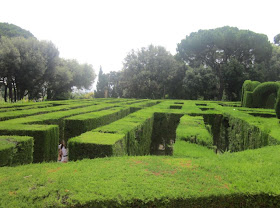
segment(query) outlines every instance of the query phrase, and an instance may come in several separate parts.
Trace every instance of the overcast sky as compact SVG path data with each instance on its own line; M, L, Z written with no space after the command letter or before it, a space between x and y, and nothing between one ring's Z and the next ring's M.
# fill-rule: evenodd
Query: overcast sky
M76 59L81 63L86 62L93 65L94 69L98 74L100 64L105 72L121 70L123 61L127 54L132 49L137 49L142 47L146 47L150 44L159 45L163 46L174 55L176 53L176 45L187 35L200 29L211 29L228 25L236 27L240 29L248 29L255 32L266 34L271 42L276 34L280 33L279 15L280 5L280 0L268 0L264 1L252 0L171 0L169 1L159 0L67 0L0 0L0 22L6 22L14 24L33 33L40 40L50 40L57 46L60 52L60 56L64 58Z

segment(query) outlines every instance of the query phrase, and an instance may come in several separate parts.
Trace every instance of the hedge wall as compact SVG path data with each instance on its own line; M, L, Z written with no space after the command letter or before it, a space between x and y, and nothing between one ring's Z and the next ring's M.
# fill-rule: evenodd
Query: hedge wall
M238 118L235 118L229 115L225 115L228 117L229 124L229 128L226 130L228 135L229 141L229 146L228 150L232 151L233 152L242 151L248 149L255 149L270 145L279 145L280 141L278 141L271 137L268 130L262 130L259 128L255 126L251 125L245 121Z
M267 108L266 103L267 105L267 101L270 95L274 93L274 94L278 94L277 93L280 87L280 84L276 82L266 82L259 85L254 89L253 94L253 106L251 107L262 108Z
M280 89L277 94L277 97L275 105L275 110L277 118L280 119Z
M247 92L253 92L256 87L261 83L257 81L245 80L247 81L244 81L242 88L241 102L241 106L246 107L251 107L252 102L251 98L252 100L250 93L248 96Z
M105 133L102 133L89 131L79 136L72 138L68 141L69 156L69 160L74 160L74 161L83 159L88 158L92 159L95 158L102 157L117 156L121 156L127 154L125 138L125 135Z
M151 143L151 139L168 143L174 136L177 127L177 139L174 146L175 150L174 156L109 157L92 160L81 160L65 164L56 162L27 165L16 167L1 167L0 174L0 207L171 207L278 207L280 202L279 151L280 136L279 120L275 118L263 118L266 113L273 114L273 110L265 109L253 109L241 108L232 103L227 104L209 101L194 101L184 101L181 109L169 109L172 104L183 101L165 100L157 106L140 110L116 121L71 139L69 143L69 157L73 156L78 159L100 157L130 155L142 155L148 153L147 148ZM84 113L84 116L89 110L88 106L77 110L70 109L57 112L0 122L0 135L8 133L13 134L34 136L38 151L44 157L57 156L57 152L51 152L53 147L57 151L58 131L58 126L46 126L37 124L56 123L75 114ZM195 135L196 140L188 139L200 143L207 141L208 135L197 140L202 134L212 132L214 136L213 144L232 151L233 153L216 154L209 148L182 140L180 134L196 129L195 133L190 131L189 135ZM211 131L207 132L208 125L204 125L204 120L212 126ZM208 105L202 112L199 105ZM11 147L7 146L8 151L5 155L11 154ZM249 148L260 148L255 150L246 150ZM121 102L114 100L119 106ZM49 148L46 146L53 141ZM103 111L96 111L97 115ZM215 141L217 135L220 139ZM181 123L177 126L181 118Z
M72 138L68 141L69 153L69 160L76 160L86 158L92 158L109 156L128 155L146 155L150 153L151 138L152 134L153 122L153 112L147 112L144 110L140 110L110 124L97 128L90 132L87 132L79 136Z
M154 116L154 120L152 136L152 140L150 150L151 148L151 154L155 154L156 155L161 154L168 155L172 155L173 150L172 147L172 143L174 143L176 139L176 129L179 123L180 119L183 115L184 114L160 113L155 113ZM164 151L160 151L159 148L159 144L160 146L161 144L164 149ZM170 106L166 105L167 109L168 108Z
M34 143L33 162L53 161L57 161L59 138L59 131L57 126L49 125L51 126L42 126L38 125L30 126L24 126L20 125L22 126L17 126L17 128L10 128L12 129L7 128L4 130L0 129L0 135L13 135L26 136L30 136L34 138Z
M12 166L24 164L32 163L33 159L33 139L32 137L18 136L0 136L0 166Z
M275 109L276 114L278 119L280 117L279 114L279 107L280 86L280 82L268 82L262 83L260 84L259 82L255 81L246 80L243 85L242 88L241 106L245 107L256 108L262 108Z
M181 117L180 122L176 130L176 141L179 140L183 140L198 144L209 147L213 148L213 140L212 136L206 128L205 124L204 123L204 118L201 116L191 116L185 115Z
M125 108L117 107L119 108L114 108L107 110L84 114L71 117L65 119L65 139L71 138L79 135L83 133L104 125L105 125L122 118L126 116L130 113L130 108Z

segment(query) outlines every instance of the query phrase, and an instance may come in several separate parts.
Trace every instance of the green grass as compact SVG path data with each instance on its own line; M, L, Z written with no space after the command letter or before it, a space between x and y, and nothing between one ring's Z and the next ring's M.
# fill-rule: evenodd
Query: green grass
M205 146L212 147L213 145L213 140L211 135L207 129L204 123L204 120L202 116L192 116L186 115L182 117L181 117L179 126L177 127L176 134L176 140L183 140L198 144Z
M262 203L273 203L273 196L277 196L275 203L279 202L280 184L278 173L280 166L278 162L280 158L279 153L279 147L268 147L256 150L252 150L231 154L216 155L210 153L208 149L194 146L196 144L190 144L190 148L196 150L187 155L175 155L175 157L155 157L151 156L137 157L119 157L71 162L67 164L49 163L23 166L15 168L1 168L0 179L1 188L0 195L2 200L0 205L4 207L23 206L54 206L58 207L81 206L89 207L116 206L123 207L132 206L160 206L185 205L195 203L210 207L222 207L241 204L246 202L248 206L256 204L255 198L260 195L264 197Z
M123 134L113 134L97 132L92 132L90 131L71 139L71 142L82 143L92 144L107 145L112 145L116 143L118 141L124 138L126 136Z

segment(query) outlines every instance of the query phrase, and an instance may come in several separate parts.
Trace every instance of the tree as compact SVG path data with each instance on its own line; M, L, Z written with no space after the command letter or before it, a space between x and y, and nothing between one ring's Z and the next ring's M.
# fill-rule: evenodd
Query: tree
M146 48L141 48L141 50L136 51L132 50L125 59L122 72L123 74L121 81L121 83L123 90L123 96L127 97L140 98L148 98L155 99L164 98L167 93L168 95L168 84L172 74L176 69L177 63L174 57L163 47L150 45Z
M7 38L4 35L1 39L0 51L1 55L1 68L0 77L5 85L5 93L4 98L6 101L7 89L9 87L9 96L11 101L16 101L17 99L21 100L24 96L28 95L30 99L37 98L42 96L42 92L43 86L45 82L44 75L46 71L55 65L54 57L49 56L46 50L50 45L53 46L53 44L41 42L33 38L26 39L22 37Z
M60 60L59 57L59 52L55 45L51 42L47 41L41 41L41 50L46 61L46 70L42 78L43 85L42 90L42 97L44 98L48 92L49 87L54 77L56 72L56 68L58 65Z
M270 60L269 65L267 68L268 69L266 74L266 78L265 81L279 81L280 79L280 46L274 45L273 44L272 56Z
M59 58L59 51L52 42L46 41L39 41L33 37L31 33L16 26L5 23L0 23L0 33L2 36L0 39L0 84L4 86L5 91L4 96L5 101L7 101L7 94L9 91L9 99L13 102L21 99L28 94L29 99L36 99L43 98L47 95L48 99L63 99L68 98L73 87L80 89L89 89L93 83L96 75L91 65L87 64L80 64L75 60L65 60Z
M102 67L100 65L100 68L98 76L98 80L95 93L94 94L95 98L104 98L105 96L105 90L108 90L108 77L107 75L103 73Z
M240 63L240 62L233 58L229 60L229 62L222 65L221 70L223 71L225 84L224 94L226 95L227 99L228 100L232 101L236 101L240 100L241 96L241 89L244 82L244 81L248 79L246 75L244 73L245 69L244 65Z
M183 87L183 81L185 77L186 71L189 68L179 59L178 55L175 55L174 57L176 61L176 67L174 67L174 69L168 76L168 82L167 93L166 97L168 98L175 99L186 99L187 97L187 96Z
M95 76L96 76L92 67L92 65L86 64L80 64L75 60L70 60L60 59L58 65L56 66L54 74L51 80L49 80L49 84L47 96L48 99L51 100L70 99L70 94L74 86L78 89L89 89L93 83Z
M41 42L33 38L26 39L22 37L17 37L11 39L14 45L18 49L20 56L20 67L14 72L17 95L18 99L22 99L24 96L28 95L30 99L39 98L44 81L42 78L47 68L47 61L45 55L41 51L42 47Z
M216 76L212 69L208 67L201 66L197 68L186 67L188 68L185 75L183 82L183 86L185 93L186 97L184 98L194 100L201 99L212 100L216 100L218 95L217 86L217 81L218 81Z
M277 34L274 38L274 44L278 46L280 46L280 34Z
M228 65L230 61L235 60L244 66L243 74L248 74L254 65L269 61L271 56L272 48L266 35L258 34L248 30L240 30L237 28L225 26L225 27L209 30L200 30L197 32L192 33L184 39L177 46L177 50L180 57L187 64L194 68L203 65L211 67L218 78L219 86L218 84L219 95L219 99L221 99L226 87L225 75L223 69Z
M122 89L120 83L120 79L121 81L122 73L120 72L112 71L108 74L106 74L108 81L108 96L111 97L115 98L122 97Z
M19 37L30 38L34 38L34 35L28 31L21 28L15 25L7 23L0 23L0 37L2 36L11 37Z
M1 37L0 42L0 83L4 85L5 90L4 97L5 102L7 102L7 93L9 88L9 97L10 101L16 100L16 97L13 98L12 91L13 87L15 90L16 80L16 75L15 77L16 71L18 71L19 70L21 62L19 50L17 49L9 38L5 37Z

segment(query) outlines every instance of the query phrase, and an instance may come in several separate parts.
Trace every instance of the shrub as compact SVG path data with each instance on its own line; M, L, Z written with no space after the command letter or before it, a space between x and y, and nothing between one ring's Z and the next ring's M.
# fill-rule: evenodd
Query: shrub
M278 95L276 100L275 109L276 115L279 120L280 118L280 89L277 94Z
M278 90L279 90L280 84L277 82L266 82L259 85L254 89L253 94L253 106L251 107L263 108L267 107L266 106L267 101L270 95L273 93L277 94Z
M261 83L257 81L246 80L243 84L242 89L241 102L241 106L246 107L251 107L252 101L251 93L247 93L249 92L253 92L253 90Z
M0 136L0 166L11 166L25 164L31 163L33 160L33 138L31 137L11 136Z

